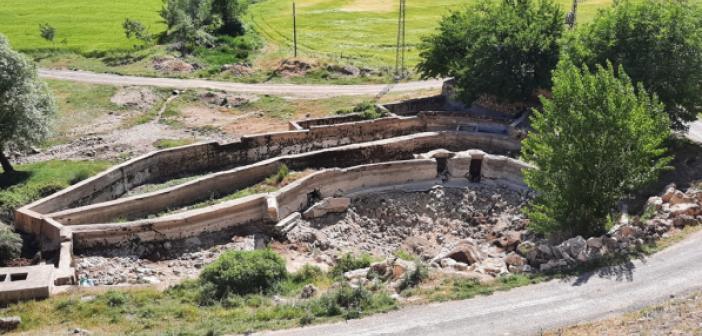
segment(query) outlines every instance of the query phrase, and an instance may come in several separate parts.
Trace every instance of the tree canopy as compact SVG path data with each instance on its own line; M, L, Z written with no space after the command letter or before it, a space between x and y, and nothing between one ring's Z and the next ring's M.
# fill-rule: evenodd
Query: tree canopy
M167 24L166 37L172 41L179 43L179 48L184 54L200 46L213 47L216 41L215 34L226 34L235 36L243 33L243 27L239 19L246 9L248 4L247 0L166 0L160 14Z
M609 61L616 65L622 65L633 81L642 83L647 90L657 94L669 113L673 127L682 129L686 122L693 121L702 110L702 40L702 11L685 1L673 0L645 0L636 2L624 0L618 2L613 6L599 12L590 24L580 27L564 46L566 53L576 64L584 63L592 67L597 64L603 65Z
M21 149L39 143L48 135L51 117L56 113L56 105L46 85L38 78L36 68L32 62L21 54L13 50L4 36L0 35L0 162L5 173L13 171L12 167L2 151L11 146Z
M424 38L419 47L421 60L417 68L424 78L440 76L455 78L459 95L464 102L470 103L483 94L491 95L501 100L514 101L524 101L530 99L535 91L540 88L549 88L551 84L551 72L557 65L560 51L558 42L564 31L564 13L558 4L551 0L490 0L479 1L462 11L456 11L443 18L436 33Z
M532 223L532 229L546 233L553 233L589 235L602 233L607 227L608 219L618 201L628 193L656 179L659 173L670 161L664 143L670 135L669 120L663 105L656 96L647 94L642 86L635 87L621 68L616 72L611 64L604 67L597 65L594 74L587 67L579 68L566 61L561 63L554 73L553 99L542 98L543 110L535 110L531 118L532 131L523 142L522 155L524 160L533 164L537 167L525 172L525 182L538 194L527 211Z

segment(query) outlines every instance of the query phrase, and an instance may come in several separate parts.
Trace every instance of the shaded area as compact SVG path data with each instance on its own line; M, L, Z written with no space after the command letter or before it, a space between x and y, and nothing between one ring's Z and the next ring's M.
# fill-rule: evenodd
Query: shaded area
M647 187L642 189L625 202L629 207L631 213L640 213L643 209L648 198L652 195L659 194L668 184L675 183L678 189L684 190L695 185L697 182L702 181L702 146L694 143L686 139L672 139L670 145L670 153L675 157L671 165L674 169L664 172L658 180Z

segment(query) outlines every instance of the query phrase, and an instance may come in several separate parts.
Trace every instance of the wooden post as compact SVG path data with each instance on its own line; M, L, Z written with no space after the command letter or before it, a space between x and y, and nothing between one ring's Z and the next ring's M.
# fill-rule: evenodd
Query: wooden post
M293 3L293 23L294 51L294 57L297 57L298 55L297 44L297 38L296 19L296 5L294 0Z

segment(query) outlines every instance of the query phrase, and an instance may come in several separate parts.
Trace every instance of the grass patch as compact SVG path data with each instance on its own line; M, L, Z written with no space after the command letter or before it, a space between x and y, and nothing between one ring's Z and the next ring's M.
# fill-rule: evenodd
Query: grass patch
M254 112L259 111L263 112L266 116L274 118L284 119L286 120L291 118L296 111L293 104L282 98L268 95L263 95L258 100L250 102L238 108L241 112Z
M10 175L0 173L0 211L5 219L11 216L12 211L16 208L32 202L88 178L109 167L111 163L102 161L46 161L42 162L16 166L17 173Z
M184 138L180 139L160 139L153 143L154 147L158 148L159 149L166 149L184 146L189 145L195 143L195 139L191 138Z
M234 333L246 333L254 331L295 327L315 322L324 322L361 317L375 313L388 311L397 308L397 302L383 290L373 291L362 288L354 289L342 284L336 289L328 290L314 298L303 300L298 298L303 285L314 284L320 288L329 288L332 280L330 275L313 266L307 266L292 274L287 274L283 260L268 250L246 252L230 252L208 267L199 279L186 281L163 292L152 289L111 290L90 297L75 293L58 295L42 301L30 301L12 305L0 311L4 315L19 315L23 321L19 331L52 334L68 328L83 328L100 335L154 335L196 335ZM267 281L266 294L254 293L262 282ZM276 303L272 295L277 293L286 297L285 303Z
M310 57L325 58L347 63L366 64L371 66L388 65L394 64L397 27L397 3L358 0L354 1L338 0L298 0L297 6L298 44L302 54ZM422 36L433 32L441 17L453 9L459 9L471 2L457 0L419 0L407 4L407 21L408 65L411 69L420 60L416 47ZM285 0L267 0L251 5L248 20L261 35L288 54L292 48L292 35L289 27L293 27L290 2ZM578 7L578 23L590 22L598 9L611 4L612 0L583 1ZM567 12L572 4L572 0L557 0Z
M39 0L3 0L0 10L0 32L7 35L14 47L21 50L52 49L77 51L82 52L95 52L119 49L131 49L134 43L126 38L121 24L125 18L131 18L140 21L150 28L152 33L159 33L165 30L165 26L158 13L162 6L162 0L123 0L119 1L91 0L56 0L48 2ZM39 34L39 25L47 23L56 28L55 44L42 39Z
M504 291L519 287L535 284L549 279L548 277L537 275L507 275L509 276L501 277L490 283L482 283L477 280L459 277L450 277L439 280L439 283L431 287L421 287L411 288L402 292L402 296L420 296L432 302L439 302L453 300L460 300L469 299L481 295L490 295L498 291Z

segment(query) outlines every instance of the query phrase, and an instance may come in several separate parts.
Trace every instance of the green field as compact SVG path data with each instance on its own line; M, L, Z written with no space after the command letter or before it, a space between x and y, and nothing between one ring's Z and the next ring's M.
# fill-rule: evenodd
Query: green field
M82 52L101 51L130 48L132 44L124 35L121 24L126 17L137 19L149 26L153 34L162 32L165 28L158 15L163 0L55 0L50 2L41 0L3 0L0 9L0 33L8 35L14 47L26 51L51 48L70 49ZM398 0L297 0L298 34L299 44L302 56L336 60L340 63L357 63L361 65L381 66L394 64L397 21ZM270 47L265 49L262 60L278 60L292 55L292 0L261 0L251 6L244 20L270 42ZM421 36L431 33L435 28L439 19L452 9L457 9L477 0L410 0L408 4L407 39L410 47L408 64L412 66L418 59L415 47ZM579 6L578 23L587 22L594 16L598 8L611 4L613 0L582 0ZM49 23L57 28L57 36L55 45L40 38L38 26L42 23ZM566 11L573 0L557 0ZM692 3L702 3L702 0L693 0Z
M336 58L344 57L375 65L386 64L394 64L397 27L397 10L399 1L365 0L297 0L298 45L305 56ZM472 1L460 0L412 0L407 2L407 41L410 46L409 65L415 64L418 60L417 52L414 48L422 36L431 33L435 28L439 19L452 9L461 8ZM290 50L292 42L292 9L290 0L266 0L252 6L248 18L261 34L284 50ZM579 8L579 21L584 22L590 20L596 12L597 8L610 4L613 0L583 0ZM566 10L570 7L572 0L558 0Z
M162 4L162 0L53 0L49 1L41 0L1 0L0 5L0 33L5 34L10 40L14 48L25 50L53 48L53 44L42 39L39 34L39 24L48 23L56 28L55 48L70 49L82 52L101 51L130 48L133 44L126 39L122 27L122 23L127 17L139 20L149 27L153 33L159 32L165 29L158 14ZM66 43L60 43L65 39Z

